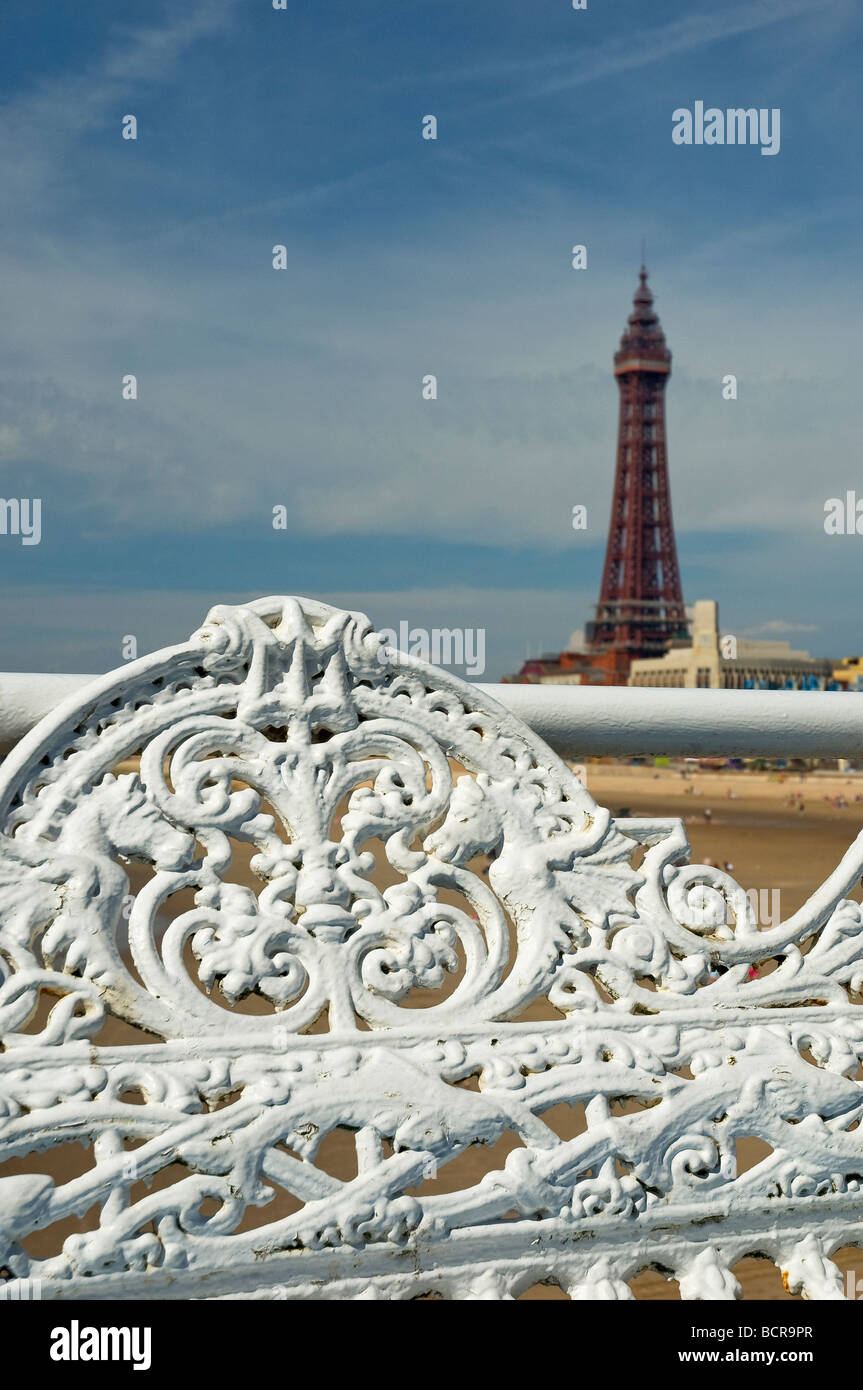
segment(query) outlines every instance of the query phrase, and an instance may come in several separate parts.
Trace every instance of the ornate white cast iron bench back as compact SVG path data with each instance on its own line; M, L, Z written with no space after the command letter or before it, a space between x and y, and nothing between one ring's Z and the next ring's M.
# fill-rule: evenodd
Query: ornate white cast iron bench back
M678 1279L683 1298L734 1298L741 1292L731 1267L753 1253L776 1262L789 1288L817 1299L843 1296L834 1251L863 1241L863 1090L857 1078L863 1047L861 909L845 899L863 870L860 840L803 909L781 925L760 931L738 886L718 869L688 866L688 842L679 820L614 820L531 730L473 686L386 648L365 617L304 600L276 598L214 610L189 642L127 665L69 699L22 740L0 769L0 1268L8 1292L39 1279L42 1297L510 1298L545 1279L577 1298L631 1298L628 1280L650 1265ZM471 1147L510 1138L501 1166L450 1192L433 1181ZM315 1160L333 1130L354 1135L356 1176L335 1177ZM87 1157L75 1172L52 1170L47 1158L73 1141ZM584 1106L582 1128L565 1138L543 1117ZM758 1138L771 1152L739 1174L736 1143ZM751 964L771 958L778 968L749 979ZM132 897L129 871L145 880Z

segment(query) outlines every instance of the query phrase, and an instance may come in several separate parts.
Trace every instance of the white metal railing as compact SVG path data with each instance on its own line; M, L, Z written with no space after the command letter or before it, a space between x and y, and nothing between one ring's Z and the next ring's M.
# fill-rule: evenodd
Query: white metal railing
M863 873L863 835L795 914L762 930L742 888L717 866L692 864L680 819L612 816L537 736L536 725L563 751L617 751L672 748L854 749L859 696L491 687L503 700L526 702L535 727L451 675L410 657L389 665L367 619L308 600L269 597L240 607L217 606L190 639L97 679L5 677L6 708L31 721L39 703L68 697L17 745L0 770L0 1290L15 1298L36 1286L44 1298L516 1298L538 1280L557 1282L573 1299L629 1299L639 1271L656 1266L678 1281L683 1299L734 1299L743 1293L734 1270L751 1254L773 1260L790 1291L821 1300L844 1297L836 1251L863 1242L860 1123L863 1118L863 911L850 897ZM88 1149L87 1165L70 1167L64 1151L74 1143ZM737 1145L753 1139L764 1155L748 1166ZM485 1172L453 1165L482 1149ZM331 1136L351 1161L325 1160Z
M611 687L602 688L529 685L498 685L482 687L522 720L561 756L624 756L642 754L685 756L742 756L858 757L863 753L863 695L839 692L753 691Z
M477 684L477 690L491 696L515 714L562 757L623 756L646 754L681 756L746 756L863 757L863 693L726 691L613 687L600 688L554 685ZM0 750L7 751L62 700L81 691L98 677L76 674L0 673Z

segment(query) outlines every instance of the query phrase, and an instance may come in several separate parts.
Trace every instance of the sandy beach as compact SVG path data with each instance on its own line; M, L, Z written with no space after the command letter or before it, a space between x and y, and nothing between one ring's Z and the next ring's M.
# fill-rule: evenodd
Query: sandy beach
M593 798L616 814L680 817L685 822L694 862L733 863L733 876L744 889L779 891L783 917L795 911L834 868L863 825L863 775L826 773L747 773L694 771L681 775L673 770L623 766L609 763L588 763L585 768L587 786Z

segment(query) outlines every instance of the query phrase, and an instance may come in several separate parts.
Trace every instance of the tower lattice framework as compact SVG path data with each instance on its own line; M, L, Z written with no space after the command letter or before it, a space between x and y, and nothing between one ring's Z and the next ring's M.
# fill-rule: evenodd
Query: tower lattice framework
M632 312L614 359L614 369L620 392L620 405L616 473L604 570L595 621L588 626L589 643L595 649L618 652L623 660L662 655L674 638L686 634L686 620L674 534L668 474L665 414L665 387L671 372L671 358L647 282L647 270L642 266Z

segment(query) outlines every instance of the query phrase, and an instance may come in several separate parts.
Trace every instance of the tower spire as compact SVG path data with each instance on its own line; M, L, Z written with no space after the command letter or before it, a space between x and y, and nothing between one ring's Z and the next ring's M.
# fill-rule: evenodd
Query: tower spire
M667 465L664 395L671 368L671 357L647 281L647 270L642 262L632 308L613 363L620 394L620 406L616 473L605 563L596 620L588 626L588 641L593 650L614 653L615 678L625 681L631 659L662 654L686 625L673 525Z

